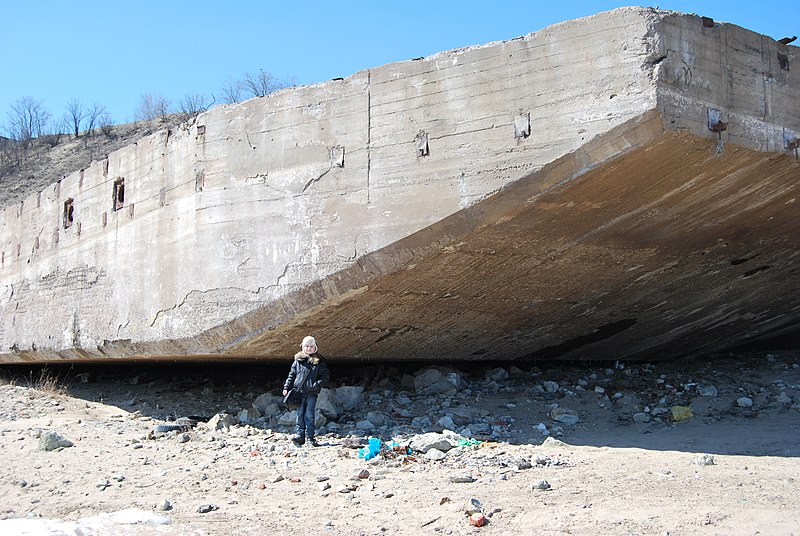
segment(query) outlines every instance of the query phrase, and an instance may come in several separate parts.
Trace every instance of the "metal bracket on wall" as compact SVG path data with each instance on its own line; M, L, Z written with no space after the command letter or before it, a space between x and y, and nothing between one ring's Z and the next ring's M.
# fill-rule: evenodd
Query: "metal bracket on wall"
M521 113L514 118L515 138L526 138L530 135L531 131L530 120L530 113Z
M721 133L727 130L728 122L722 122L722 115L721 111L717 109L713 109L709 108L707 111L708 117L708 129L719 134L719 139L721 139Z
M417 134L415 141L416 153L417 157L429 156L428 133L422 131Z
M343 146L334 146L330 148L330 155L332 166L342 168L344 167L344 162L345 150Z
M800 138L797 134L792 131L788 130L784 130L783 136L785 148L794 151L796 159L798 159L798 148L800 148Z
M716 154L722 154L724 150L724 143L722 139L722 132L727 130L728 123L721 120L722 116L721 110L709 108L707 109L708 123L708 128L709 130L718 134L718 139L715 145L714 152Z

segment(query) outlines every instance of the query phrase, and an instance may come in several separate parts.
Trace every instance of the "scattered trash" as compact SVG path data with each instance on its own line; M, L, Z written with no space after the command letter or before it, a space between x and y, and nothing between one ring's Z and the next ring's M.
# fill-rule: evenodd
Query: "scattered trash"
M368 443L367 447L362 448L358 450L358 457L367 460L369 460L376 456L380 453L382 445L381 440L378 438L371 437L368 439Z
M672 413L673 421L678 422L692 418L693 414L691 408L687 406L673 406L671 409Z
M487 523L487 519L484 514L477 512L470 515L469 520L470 525L478 527L482 527Z

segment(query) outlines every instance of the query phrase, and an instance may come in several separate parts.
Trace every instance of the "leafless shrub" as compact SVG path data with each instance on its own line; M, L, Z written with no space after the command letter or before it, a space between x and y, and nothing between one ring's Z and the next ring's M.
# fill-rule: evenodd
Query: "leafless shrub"
M50 118L50 114L44 107L42 103L29 96L25 96L12 103L11 108L8 114L8 130L11 138L22 142L25 147L33 139L45 133Z
M160 94L146 93L141 96L140 102L135 114L136 121L148 122L157 119L166 119L169 113L170 101Z
M105 135L107 139L111 139L115 137L113 130L114 124L111 114L107 112L103 112L98 118L98 121L101 132Z
M64 122L73 133L76 139L79 137L83 121L86 117L86 112L81 101L77 99L71 99L66 106L66 112L64 116Z
M183 122L187 121L192 118L205 111L213 104L213 101L209 103L204 95L200 94L193 94L189 95L185 95L178 103L178 109L179 119Z
M282 83L271 74L260 69L256 74L246 73L243 82L244 89L249 92L252 97L262 97L285 87Z
M92 136L95 127L98 123L99 120L104 114L109 115L105 107L97 103L93 103L86 113L86 131L88 136Z
M242 81L230 79L223 84L221 93L223 102L227 104L237 103L243 101L243 86Z

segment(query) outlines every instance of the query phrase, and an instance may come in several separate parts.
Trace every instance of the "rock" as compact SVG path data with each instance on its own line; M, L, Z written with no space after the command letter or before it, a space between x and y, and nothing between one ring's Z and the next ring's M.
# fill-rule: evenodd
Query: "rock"
M358 421L355 426L358 430L363 431L369 431L376 427L375 426L371 421L364 419L365 420Z
M336 420L341 412L337 406L337 404L334 390L324 389L319 394L316 407L316 411L320 413L328 419Z
M467 474L463 474L459 475L454 475L449 478L450 483L474 483L477 479L472 476L473 475Z
M252 407L259 411L262 416L271 417L279 414L283 398L282 396L273 395L268 392L257 397L252 403Z
M197 509L197 512L202 514L217 510L219 509L219 506L215 504L202 504L204 505L200 505Z
M207 426L208 429L214 431L214 430L219 431L228 430L232 426L236 425L238 421L237 421L235 417L227 413L219 413L215 415L208 421Z
M696 465L704 466L715 465L714 455L705 454L701 454L694 459L692 463Z
M470 498L467 502L465 509L465 515L471 515L475 513L483 513L483 506L480 500L476 498ZM444 500L439 503L443 504ZM446 500L449 502L449 499Z
M551 486L548 481L544 480L539 481L532 484L532 490L548 490L552 487Z
M777 402L785 406L790 406L793 402L792 398L785 393L786 392L781 392L777 397Z
M745 396L741 396L743 397L738 398L736 402L739 407L745 408L749 408L753 406L753 400L750 398Z
M39 438L39 449L43 451L52 451L61 448L73 447L73 443L54 431L44 431Z
M550 414L552 419L559 422L566 424L574 425L580 421L580 419L576 411L572 409L559 407L551 410Z
M172 504L169 500L165 500L157 507L162 511L168 511L172 509L173 508Z
M369 471L365 469L362 469L354 475L355 478L363 480L367 479L371 476L370 475Z
M424 429L429 427L432 423L430 417L426 416L417 416L412 419L411 423L412 427L420 429Z
M551 381L544 381L543 383L542 381L542 386L547 393L554 393L558 392L559 388L559 386L557 382Z
M448 415L438 419L437 424L445 429L454 429L457 427L455 423L452 418Z
M516 466L517 470L526 470L532 468L532 465L530 461L526 458L521 458L514 461L514 465Z
M364 401L364 386L341 386L334 390L335 395L334 398L338 407L339 407L344 411L351 411L357 409Z
M503 368L499 367L486 371L485 375L485 379L492 381L502 381L508 379L509 375L507 371Z
M178 442L180 443L184 443L189 442L191 438L189 434L187 433L183 433L178 436Z
M550 436L543 441L542 446L549 448L563 448L567 446L566 443L563 442Z
M434 448L442 452L446 452L458 445L458 441L464 438L459 435L452 432L439 434L439 433L432 432L415 436L411 438L409 445L413 451L427 453L430 449Z
M438 394L447 394L452 395L456 394L461 383L461 376L457 372L449 371L444 372L436 368L429 368L420 372L415 378L414 383L415 391L419 394L425 395Z
M388 423L390 420L386 415L380 412L374 411L369 411L366 416L366 420L372 423L376 428Z
M282 426L293 426L296 421L296 411L287 411L280 415L278 419L278 424Z
M635 414L634 413L633 418L634 422L641 423L648 423L651 421L651 417L648 413L640 412Z
M245 424L251 424L253 423L262 416L259 410L254 407L250 407L242 410L238 413L237 418L240 423Z
M708 385L704 386L700 386L696 389L699 395L705 397L714 397L718 396L718 391L716 387L712 385Z
M430 448L424 455L424 459L431 461L440 461L446 458L447 454L435 448Z

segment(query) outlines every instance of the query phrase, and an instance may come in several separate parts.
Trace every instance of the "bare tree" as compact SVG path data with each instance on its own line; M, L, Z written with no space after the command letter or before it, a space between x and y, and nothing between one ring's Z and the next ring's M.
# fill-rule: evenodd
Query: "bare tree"
M224 83L222 89L222 96L223 102L230 104L240 102L243 100L243 85L242 81L230 79Z
M257 74L246 73L243 82L244 88L254 97L262 97L287 86L271 74L260 68Z
M105 110L98 118L98 122L102 133L106 136L107 139L111 139L115 137L113 133L113 120L111 115Z
M45 132L50 118L50 114L44 107L41 101L37 101L33 98L29 96L24 96L13 103L8 114L8 131L12 138L22 142L25 147L32 139L41 135Z
M190 95L185 95L178 103L178 110L181 121L187 121L192 118L205 111L214 103L207 103L206 97L201 94L192 94Z
M170 103L163 95L148 93L141 95L140 102L135 114L136 121L151 121L160 118L164 120L169 113Z
M65 133L69 131L72 127L66 116L52 121L49 125L48 129L39 138L41 140L52 148L58 145Z
M75 98L69 101L66 106L66 112L64 118L64 122L74 134L76 139L79 137L82 122L87 117L82 102Z
M97 124L98 120L103 114L107 114L106 108L104 106L97 103L93 103L91 107L87 109L86 116L87 134L89 137L92 136L94 128Z

